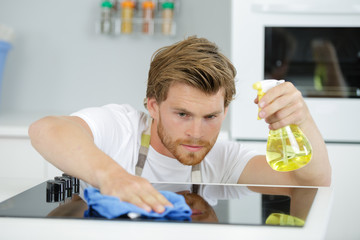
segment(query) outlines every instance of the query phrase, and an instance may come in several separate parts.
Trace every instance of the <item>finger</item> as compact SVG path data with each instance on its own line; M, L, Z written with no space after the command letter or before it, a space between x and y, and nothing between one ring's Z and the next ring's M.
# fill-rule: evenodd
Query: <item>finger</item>
M299 102L293 103L283 108L271 115L265 118L265 121L270 124L271 124L287 117L298 112L301 113L303 112L303 104L305 104L301 101L297 101ZM292 122L295 124L300 121L300 119L296 119L296 122ZM297 114L297 116L301 116L301 114Z
M160 213L164 212L165 210L165 208L163 204L159 201L155 195L147 194L146 194L142 196L142 200L154 210L155 212Z
M157 199L162 205L167 206L173 207L173 204L172 203L168 201L168 199L164 197L161 193L158 193L156 196Z
M289 125L293 122L295 117L293 113L292 115L287 116L286 118L282 118L281 120L274 122L270 124L269 125L269 129L272 130L276 130L284 127Z
M148 205L156 212L161 213L165 210L165 206L172 206L172 204L158 191L154 188L152 184L147 181L144 181L142 191L140 192L140 196L144 202Z
M293 111L300 110L303 106L303 99L301 93L301 92L296 89L295 91L291 91L275 99L269 104L262 109L262 112L259 113L260 117L265 118L266 118L274 114L282 109L291 106L293 107L296 106L298 107Z
M130 176L130 180L124 181L119 188L114 187L111 189L118 189L111 195L114 195L118 197L123 201L133 204L149 212L152 210L152 206L145 201L143 199L145 194L146 196L147 189L152 186L146 179L139 177L134 176Z
M279 97L270 104L265 107L262 108L259 114L260 117L263 118L267 119L278 112L282 109L287 107L292 104L287 96L281 96L283 97Z
M280 118L277 120L271 122L269 126L269 127L271 130L275 130L286 126L292 124L299 125L305 120L306 116L305 112L303 111L294 111L290 114L289 114L285 117Z
M267 91L265 95L263 96L259 102L259 106L262 108L263 108L269 105L278 98L282 96L290 94L292 92L298 91L297 90L292 83L288 82L285 82L281 84L274 87Z
M139 196L135 195L132 195L125 198L122 198L123 201L130 203L139 207L143 209L148 212L150 212L152 209L152 207L145 203Z
M150 205L152 209L156 212L161 213L165 210L165 206L173 207L173 205L159 192L155 189L153 187L150 191L143 195L143 201Z
M266 118L265 119L266 123L270 124L271 125L277 122L281 122L282 123L281 125L286 124L285 121L285 119L287 119L292 115L290 114L294 114L292 108L285 108ZM292 124L290 121L287 125L290 124Z

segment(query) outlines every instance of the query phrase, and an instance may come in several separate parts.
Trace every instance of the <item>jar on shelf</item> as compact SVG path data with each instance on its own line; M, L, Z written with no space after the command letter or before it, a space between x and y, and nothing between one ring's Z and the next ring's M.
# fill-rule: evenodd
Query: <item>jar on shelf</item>
M113 25L111 15L111 11L113 6L111 2L109 1L103 1L101 5L101 13L100 28L100 32L103 34L111 34L112 32Z
M155 5L153 1L144 1L142 4L142 10L143 14L142 21L143 21L142 28L142 32L145 34L152 35L154 32L154 11Z
M174 2L167 1L163 3L162 4L162 33L165 35L171 35L172 33L173 11L174 13Z
M135 3L132 1L131 1L126 0L121 3L122 12L121 10L121 33L128 34L132 33L133 29L133 19Z

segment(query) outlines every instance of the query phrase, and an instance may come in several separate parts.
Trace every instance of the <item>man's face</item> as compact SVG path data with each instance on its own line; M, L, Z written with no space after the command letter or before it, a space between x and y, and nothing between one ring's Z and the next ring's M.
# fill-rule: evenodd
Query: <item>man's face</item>
M177 192L177 194L179 194L183 196L188 206L192 209L192 213L191 217L192 221L207 222L218 222L218 219L216 214L214 210L204 198L197 194L188 192L189 191L183 191L181 192Z
M167 99L160 104L156 104L156 113L154 117L157 128L157 133L163 148L160 147L161 153L170 157L174 157L183 164L188 165L195 165L201 162L216 142L217 137L221 128L221 124L225 117L227 109L224 108L224 94L222 90L213 95L207 95L199 90L187 85L178 83L171 86L168 93Z

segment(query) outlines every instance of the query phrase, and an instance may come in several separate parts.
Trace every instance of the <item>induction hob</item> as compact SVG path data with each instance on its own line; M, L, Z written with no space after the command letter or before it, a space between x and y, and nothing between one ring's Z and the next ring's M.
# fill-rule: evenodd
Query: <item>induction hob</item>
M304 225L318 189L305 187L267 186L256 186L213 184L197 184L195 185L183 183L152 183L157 190L163 190L175 192L184 196L187 203L193 211L190 221L184 221L184 223L210 223L225 224L248 225L271 225L300 227ZM0 203L0 217L37 218L92 219L109 219L95 217L85 218L84 211L88 209L86 202L80 197L79 180L65 174L55 179L44 182ZM156 221L158 220L144 219L140 218L132 219L126 216L110 220L113 221ZM193 191L194 187L197 189L196 193Z

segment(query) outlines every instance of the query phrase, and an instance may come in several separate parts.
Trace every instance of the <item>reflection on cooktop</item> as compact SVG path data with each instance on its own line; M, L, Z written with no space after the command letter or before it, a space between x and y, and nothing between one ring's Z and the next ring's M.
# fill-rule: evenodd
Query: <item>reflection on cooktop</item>
M153 186L159 190L175 192L184 196L186 202L192 210L191 222L200 222L224 224L265 225L295 226L299 227L303 226L312 204L318 188L280 187L263 187L236 185L199 184L195 185L187 184L163 183L157 183ZM5 201L0 203L0 217L21 217L44 218L84 218L84 211L88 209L86 202L76 193L69 194L62 200L58 202L49 200L47 193L48 183L44 182ZM131 219L127 216L123 216L114 220L123 221L153 221L150 219L140 219L142 218Z

